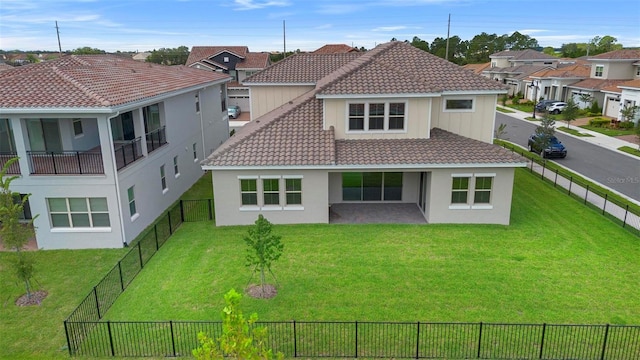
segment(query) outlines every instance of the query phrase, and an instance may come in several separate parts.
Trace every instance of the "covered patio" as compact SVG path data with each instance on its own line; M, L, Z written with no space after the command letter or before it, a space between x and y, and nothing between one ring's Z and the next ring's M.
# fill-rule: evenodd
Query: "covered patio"
M331 205L329 209L329 223L336 224L360 224L387 223L410 224L426 224L427 222L417 204L411 203L337 203Z

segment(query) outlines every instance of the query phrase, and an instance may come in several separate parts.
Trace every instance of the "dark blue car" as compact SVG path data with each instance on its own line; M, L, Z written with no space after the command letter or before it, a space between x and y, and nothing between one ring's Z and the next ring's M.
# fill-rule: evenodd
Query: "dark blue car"
M529 137L528 142L529 151L531 151L540 154L544 158L565 158L567 155L567 151L565 146L554 136L550 137L549 144L545 149L542 149L543 145L539 134L534 134Z

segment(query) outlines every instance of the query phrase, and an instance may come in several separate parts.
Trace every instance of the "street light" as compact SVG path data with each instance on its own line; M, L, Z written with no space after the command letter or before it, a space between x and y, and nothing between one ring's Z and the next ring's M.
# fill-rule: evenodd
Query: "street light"
M529 86L532 87L534 92L533 97L534 106L533 107L533 117L534 121L536 118L536 114L537 96L537 84L535 80L532 80L532 84Z

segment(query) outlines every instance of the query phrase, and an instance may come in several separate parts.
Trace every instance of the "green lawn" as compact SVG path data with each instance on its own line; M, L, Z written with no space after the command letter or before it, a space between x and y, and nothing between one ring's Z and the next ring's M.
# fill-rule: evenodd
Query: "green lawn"
M68 358L63 321L101 279L129 249L110 250L55 250L34 252L36 269L35 279L41 288L48 292L48 296L40 306L18 307L13 302L24 293L24 288L13 278L11 262L15 254L0 251L0 291L2 303L0 309L0 359L39 359Z
M579 127L589 130L603 134L609 136L616 137L614 136L633 135L634 133L634 129L611 128L609 127L598 127L586 125L583 125Z
M628 146L624 146L619 148L618 149L618 150L631 154L635 156L640 157L640 149L639 149L636 147L633 148Z
M593 137L593 135L582 133L576 129L574 128L570 128L562 126L558 127L557 126L556 130L568 133L576 136L583 137Z
M517 170L511 226L484 225L275 225L274 231L282 236L285 247L284 256L272 267L280 283L279 294L272 300L242 299L245 312L256 311L262 320L429 321L535 323L640 324L640 304L637 300L640 268L638 238L602 216L522 170ZM175 235L157 254L106 315L111 320L218 320L224 293L231 288L242 290L249 280L250 272L244 265L246 227L229 227L217 228L210 223L190 223L182 226Z

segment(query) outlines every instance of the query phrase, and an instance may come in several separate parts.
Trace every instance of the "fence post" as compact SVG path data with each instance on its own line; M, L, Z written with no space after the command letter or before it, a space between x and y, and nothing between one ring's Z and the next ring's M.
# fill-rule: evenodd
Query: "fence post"
M80 157L80 152L78 151L76 151L76 156L78 164L79 172L81 174L83 174L82 169L82 165Z
M67 320L64 320L64 325L66 338L69 354L71 356L73 356L70 339L69 335L68 326Z
M542 171L541 174L541 178L543 181L544 177L544 173L546 168L546 161L544 161L542 165L543 165Z
M108 331L110 346L111 352L111 356L114 357L115 355L114 347L113 343L111 325L111 323L108 319L107 324Z
M155 224L154 227L154 234L156 243L158 243L158 239L157 224Z
M355 356L353 357L358 358L358 321L355 321Z
M420 323L418 320L417 325L417 329L416 346L416 354L415 359L419 359L419 347L420 341L419 343L420 335Z
M587 199L589 191L589 184L587 184L586 189L584 201L585 206L587 202Z
M554 186L555 188L557 184L558 172L559 170L557 168L555 172Z
M143 264L143 260L141 250L141 245L140 247L141 242L142 241L138 242L137 247L138 245L138 250L140 265L141 269L142 269L144 265Z
M604 203L602 211L602 215L606 214L605 213L606 206L608 198L608 193L605 193Z
M184 212L183 201L182 198L179 202L180 210L181 222L184 222Z
M571 190L572 184L573 180L572 182L572 176L570 176L570 182L568 190L568 195L571 195Z
M119 277L120 277L121 289L123 292L125 289L123 279L121 265L121 261L118 261Z
M546 323L543 323L542 334L541 338L540 349L539 358L542 359L543 357L543 353L544 343L546 328Z
M96 303L97 314L98 316L98 320L101 319L100 309L99 304L97 292L97 288L98 287L94 286L93 291Z
M293 330L294 348L294 358L298 357L297 356L297 335L296 326L296 322L297 321L293 320Z
M173 357L176 357L176 351L174 334L173 327L173 322L174 321L170 320L170 324L171 338L172 345Z
M212 199L207 199L208 201L208 208L209 216L209 220L213 220L212 203Z
M608 336L609 328L609 324L606 324L605 333L604 337L602 350L601 355L601 360L604 360L605 356L606 349Z
M478 343L477 358L480 358L481 350L482 332L483 324L484 323L480 322L479 335Z
M625 210L625 214L623 222L623 229L626 225L626 222L628 211L629 206L628 203Z
M173 232L171 218L171 208L167 213L168 220L169 224L169 230L170 234L173 234Z

